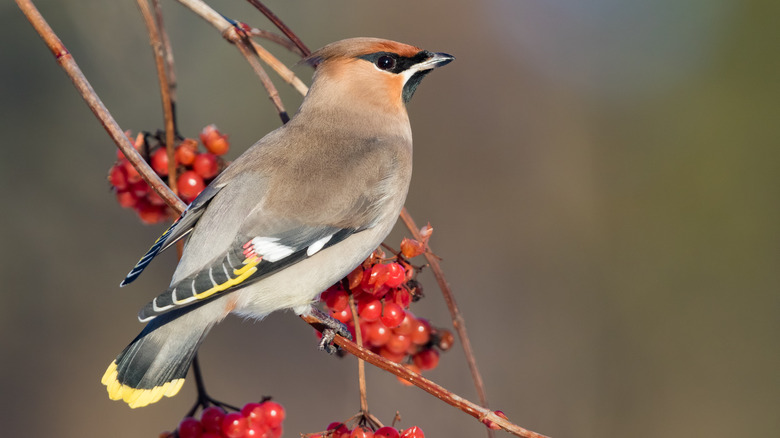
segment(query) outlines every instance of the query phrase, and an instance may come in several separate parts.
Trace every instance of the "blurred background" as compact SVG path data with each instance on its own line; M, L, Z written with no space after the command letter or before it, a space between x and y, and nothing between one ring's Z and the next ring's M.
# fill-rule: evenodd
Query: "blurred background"
M408 107L415 137L415 172L407 206L420 225L430 220L435 230L432 241L464 314L493 409L503 409L515 423L553 437L776 436L780 430L780 268L780 122L779 3L753 0L670 1L564 0L529 1L369 2L334 0L267 3L312 49L349 36L378 36L454 54L458 60L427 77ZM116 149L14 3L0 5L2 56L0 103L2 201L0 339L0 425L3 436L152 437L174 428L193 402L194 388L188 384L179 396L136 411L109 400L99 380L110 361L141 329L135 312L168 283L176 257L166 253L131 287L120 290L117 284L165 227L141 225L134 214L118 206L105 179ZM355 358L338 359L317 351L311 329L290 313L279 313L258 324L231 318L211 332L200 352L208 388L215 397L239 405L270 394L288 409L285 437L322 430L329 422L348 418L359 408ZM134 2L40 1L36 2L123 129L154 131L163 126L156 75L145 29ZM176 2L163 3L177 66L180 129L188 137L213 122L231 136L233 158L280 122L247 62L212 28ZM418 425L431 437L485 436L483 426L423 392L399 385L391 375L368 369L370 410L386 423L400 409L404 427ZM428 377L468 399L477 400L460 347L455 347ZM428 296L412 310L439 325L449 326L448 313L431 276L422 277ZM245 1L210 1L221 14L270 30L272 26ZM301 100L287 84L276 82L291 113ZM289 66L297 59L268 43ZM294 70L308 83L312 71L301 65ZM388 242L396 247L404 233L400 226Z

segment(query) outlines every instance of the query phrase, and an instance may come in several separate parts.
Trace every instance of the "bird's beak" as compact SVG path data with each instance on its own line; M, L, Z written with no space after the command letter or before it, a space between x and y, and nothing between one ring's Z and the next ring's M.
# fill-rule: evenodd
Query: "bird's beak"
M422 62L417 65L417 71L431 70L445 65L451 62L455 57L451 55L444 53L430 53L431 57L426 60Z

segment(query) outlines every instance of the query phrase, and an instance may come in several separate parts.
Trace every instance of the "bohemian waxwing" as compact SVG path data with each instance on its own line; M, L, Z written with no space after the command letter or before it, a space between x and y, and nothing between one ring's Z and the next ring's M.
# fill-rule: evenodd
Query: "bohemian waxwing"
M317 64L312 85L296 115L288 123L271 132L242 154L194 200L180 218L164 233L122 282L123 286L135 280L156 255L189 234L189 238L168 289L145 306L139 313L139 321L148 323L140 334L120 353L101 378L112 400L125 400L132 408L144 406L179 392L196 351L211 327L231 313L260 320L275 310L291 309L299 315L314 311L312 305L318 294L353 270L381 243L394 225L405 200L412 171L412 135L405 106L426 73L455 59L446 53L433 53L405 44L373 38L354 38L333 43L313 53L307 60Z

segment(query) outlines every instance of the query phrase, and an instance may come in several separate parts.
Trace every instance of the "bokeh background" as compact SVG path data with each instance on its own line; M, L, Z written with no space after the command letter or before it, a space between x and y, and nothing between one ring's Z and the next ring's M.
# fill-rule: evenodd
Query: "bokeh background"
M426 78L409 107L415 138L415 174L407 204L417 221L434 225L433 243L464 313L493 408L503 409L516 423L553 437L776 436L780 431L780 232L780 51L780 3L760 0L654 1L591 0L370 2L332 1L269 1L269 6L313 48L350 36L379 36L457 55L457 61ZM99 380L111 359L140 331L135 312L167 284L176 260L167 253L132 287L119 290L119 280L164 228L145 226L116 204L105 179L115 148L14 3L0 5L0 76L1 180L0 428L2 436L153 437L174 427L193 402L193 388L188 384L179 396L138 411L108 400ZM232 318L212 331L200 352L211 394L238 405L271 394L288 409L285 437L316 431L357 411L356 360L330 357L317 351L311 329L287 312L257 324ZM40 1L36 2L124 129L152 131L163 126L152 56L135 2ZM210 122L232 135L232 157L280 123L263 90L244 60L211 27L174 1L163 4L177 62L180 130L191 137ZM481 425L419 390L399 386L392 376L369 369L370 410L387 422L400 409L404 426L418 425L431 437L485 436ZM458 394L477 400L460 348L454 348L428 376ZM413 309L440 325L448 325L448 314L431 277L423 276L428 296ZM211 1L221 13L266 28L271 26L245 1ZM278 80L285 103L292 112L301 98ZM269 45L290 66L297 59ZM295 68L308 83L310 69ZM389 241L397 246L401 227Z

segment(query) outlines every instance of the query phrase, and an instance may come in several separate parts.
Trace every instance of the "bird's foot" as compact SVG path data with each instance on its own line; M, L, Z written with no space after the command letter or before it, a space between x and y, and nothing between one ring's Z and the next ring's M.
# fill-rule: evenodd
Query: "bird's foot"
M352 336L349 330L345 324L319 309L319 308L313 306L309 309L308 313L320 320L325 327L322 331L322 338L318 346L320 350L323 350L330 354L334 354L338 351L338 347L333 343L334 339L337 334L350 340L352 340Z

